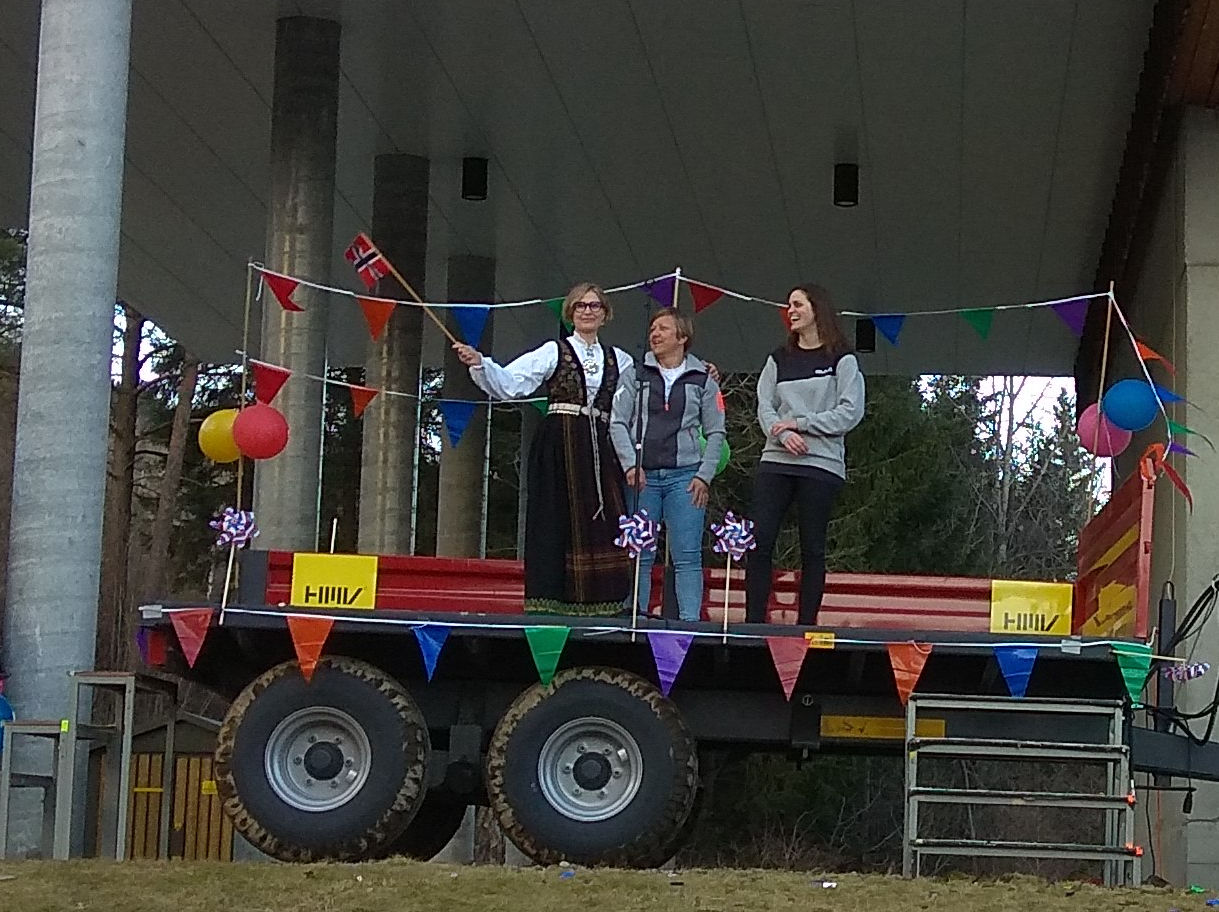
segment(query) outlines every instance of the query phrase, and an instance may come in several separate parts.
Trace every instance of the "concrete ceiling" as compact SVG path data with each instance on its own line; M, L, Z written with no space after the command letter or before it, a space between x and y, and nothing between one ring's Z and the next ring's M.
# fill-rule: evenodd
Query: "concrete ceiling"
M816 281L832 289L843 309L893 313L1063 297L1091 289L1151 23L1152 0L973 0L622 0L446 0L332 0L319 10L342 16L343 34L333 284L358 288L341 254L349 238L370 222L372 157L400 150L432 157L427 298L446 299L444 264L451 253L495 255L500 300L557 295L585 276L616 285L671 271L777 299L795 282ZM316 4L265 0L135 0L119 293L204 357L224 359L239 345L245 262L263 256L275 16L319 11ZM910 318L895 349L882 339L863 363L867 371L1070 374L1077 342L1051 312L1000 313L987 342L956 316ZM38 3L4 0L0 22L0 225L25 224L36 70ZM728 369L755 369L781 336L778 319L762 305L723 301L697 317L698 350ZM505 356L547 336L553 324L545 310L530 307L497 317L495 350ZM359 362L366 344L353 304L334 299L331 349L338 361ZM478 204L459 199L459 163L464 154L490 158L491 200ZM858 160L862 199L854 210L831 206L834 160ZM625 296L609 337L630 345L640 335L641 297Z

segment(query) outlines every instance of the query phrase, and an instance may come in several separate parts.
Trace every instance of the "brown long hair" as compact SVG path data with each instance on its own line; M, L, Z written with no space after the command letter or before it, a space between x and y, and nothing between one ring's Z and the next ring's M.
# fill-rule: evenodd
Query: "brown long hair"
M789 291L785 299L789 299L793 291L802 291L810 300L819 336L823 345L832 357L836 358L844 354L853 352L853 347L842 330L835 306L828 290L817 284L808 283L795 286ZM796 349L798 345L798 333L789 330L787 344L790 349Z

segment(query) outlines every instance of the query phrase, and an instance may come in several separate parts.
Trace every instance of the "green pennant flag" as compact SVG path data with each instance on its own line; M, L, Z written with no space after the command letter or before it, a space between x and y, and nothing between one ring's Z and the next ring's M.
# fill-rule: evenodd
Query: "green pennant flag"
M528 401L528 404L535 408L544 416L548 414L548 410L549 404L548 399L533 399Z
M554 677L564 645L571 629L565 626L539 626L525 628L525 633L541 682L545 685L549 685Z
M573 326L562 318L562 307L564 298L560 297L548 300L544 302L544 306L551 310L555 317L563 326L565 330L569 333L573 331Z
M1167 423L1169 431L1174 434L1187 435L1193 435L1199 437L1204 441L1214 450L1215 447L1212 441L1204 434L1172 420L1168 418Z
M987 339L993 320L995 311L991 309L972 309L961 311L961 316L972 326L982 339Z
M1138 643L1113 643L1112 648L1117 660L1127 692L1136 706L1140 703L1140 698L1150 665L1152 652L1150 645Z

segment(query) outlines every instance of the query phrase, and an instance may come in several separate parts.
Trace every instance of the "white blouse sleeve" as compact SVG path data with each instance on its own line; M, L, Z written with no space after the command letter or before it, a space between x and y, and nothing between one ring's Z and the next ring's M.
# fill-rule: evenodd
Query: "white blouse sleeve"
M480 366L470 368L470 376L478 387L495 399L513 399L531 395L553 374L558 364L558 343L549 341L540 347L520 356L504 367L485 355Z
M624 374L627 368L634 366L633 358L630 354L615 346L613 349L616 359L620 378Z

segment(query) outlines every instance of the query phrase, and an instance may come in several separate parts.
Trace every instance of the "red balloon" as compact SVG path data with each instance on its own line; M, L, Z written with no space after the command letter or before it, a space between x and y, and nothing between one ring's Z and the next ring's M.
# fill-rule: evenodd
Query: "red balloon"
M281 453L288 442L289 432L287 421L279 411L270 405L259 403L243 409L233 423L232 428L233 438L243 455L253 459L269 459Z

